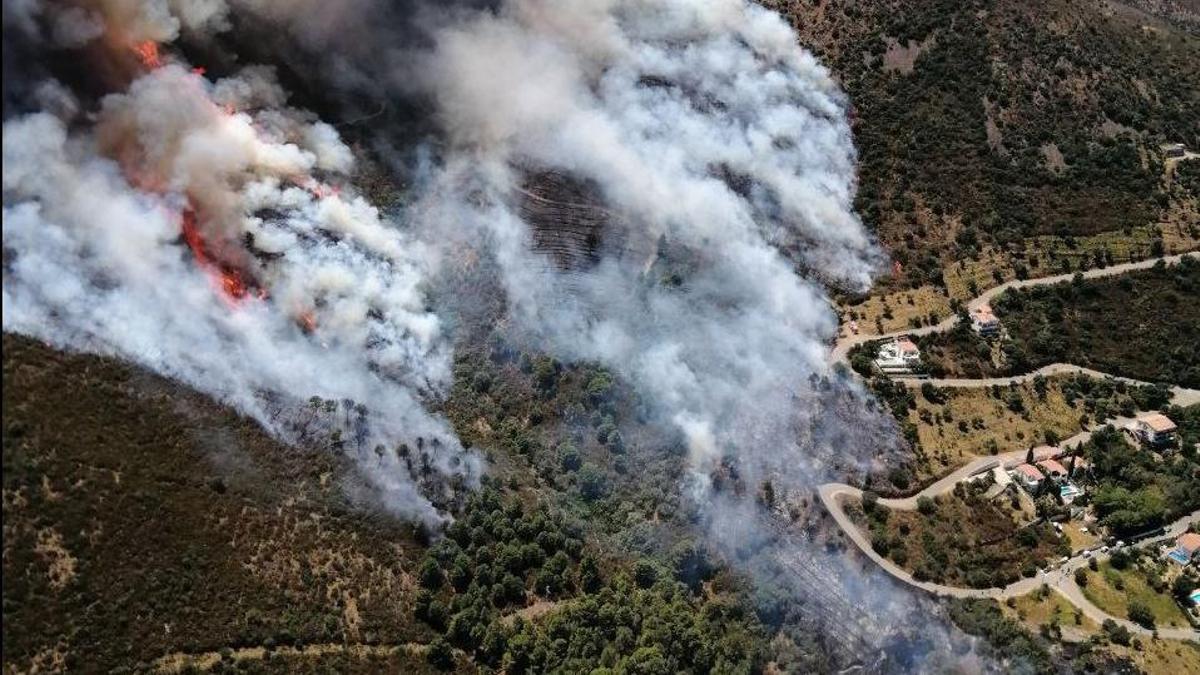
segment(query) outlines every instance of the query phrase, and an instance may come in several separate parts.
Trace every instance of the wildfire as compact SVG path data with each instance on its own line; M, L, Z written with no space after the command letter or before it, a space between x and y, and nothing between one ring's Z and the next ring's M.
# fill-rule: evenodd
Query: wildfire
M340 195L340 187L323 183L309 176L293 176L292 181L300 187L308 191L315 198L319 200Z
M315 314L310 310L301 313L297 318L297 322L305 334L310 334L316 330L317 324Z
M149 69L156 69L163 65L159 50L159 45L151 39L134 45L133 50L144 66Z
M181 226L183 237L199 266L206 271L215 284L222 292L225 298L235 303L242 301L254 291L254 296L265 300L266 292L262 289L252 289L242 272L229 265L213 259L199 230L195 211L189 207L183 212Z

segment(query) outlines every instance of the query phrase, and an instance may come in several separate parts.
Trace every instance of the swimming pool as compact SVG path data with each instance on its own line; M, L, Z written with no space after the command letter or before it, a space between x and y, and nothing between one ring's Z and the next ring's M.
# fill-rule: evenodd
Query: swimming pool
M1190 562L1188 557L1181 552L1177 550L1172 550L1167 554L1169 558L1182 565L1186 565Z

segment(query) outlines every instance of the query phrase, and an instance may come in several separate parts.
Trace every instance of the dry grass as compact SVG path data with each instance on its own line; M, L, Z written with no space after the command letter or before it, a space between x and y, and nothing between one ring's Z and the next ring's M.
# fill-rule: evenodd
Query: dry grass
M882 538L888 541L886 555L899 565L911 571L916 578L951 585L981 588L1002 586L1032 574L1035 569L1062 555L1060 540L1049 525L1037 524L1026 527L1023 521L1015 518L1007 503L986 500L979 489L936 498L934 511L930 514L898 510L891 511L884 523L874 516L868 520L873 544ZM1033 534L1033 539L1025 543L1019 533L1023 530Z
M1100 631L1099 626L1085 615L1079 614L1079 623L1076 622L1076 608L1058 593L1036 591L1014 599L1013 607L1002 602L1001 608L1007 614L1021 621L1034 630L1038 630L1042 625L1056 623L1061 627L1064 641L1079 642ZM1140 648L1122 646L1110 643L1100 649L1116 658L1130 659L1140 671L1153 675L1171 675L1200 672L1200 645L1188 642L1172 640L1143 640Z
M1087 532L1082 532L1080 528L1087 527L1078 521L1073 520L1063 524L1063 532L1070 543L1072 552L1075 553L1096 546L1100 540L1094 533L1093 529L1089 527Z
M972 298L989 288L1016 278L1016 266L1020 264L1027 268L1029 279L1063 273L1062 261L1069 261L1072 270L1095 267L1095 255L1106 250L1115 264L1152 257L1151 245L1154 240L1161 238L1167 255L1200 248L1200 237L1195 230L1185 226L1186 219L1182 217L1166 223L1132 228L1126 231L1111 231L1088 236L1066 237L1049 235L1034 237L1026 241L1024 253L1012 253L995 249L985 249L979 257L954 263L946 267L943 273L943 280L950 298L965 300Z
M1036 630L1040 625L1056 623L1064 629L1064 633L1089 634L1096 632L1100 628L1095 622L1075 608L1073 604L1061 595L1052 591L1044 593L1039 590L1014 599L1014 607L1002 604L1003 610Z
M1062 439L1079 432L1080 410L1069 405L1063 396L1058 378L1050 378L1045 399L1040 401L1031 384L1025 383L1015 387L1024 401L1024 413L1013 412L1002 398L993 397L991 388L972 388L942 389L946 402L939 404L931 403L920 394L916 395L917 409L909 412L909 420L917 426L923 469L928 475L941 475L976 458L1043 444L1046 431L1052 431ZM1001 388L1002 397L1010 388Z
M903 46L892 37L884 38L888 48L882 56L882 71L894 71L903 74L908 74L913 72L916 61L922 53L932 47L937 38L932 34L921 42L910 40Z
M1130 659L1142 671L1151 675L1177 675L1183 673L1200 673L1200 646L1194 643L1171 640L1145 640L1141 649L1112 645L1110 648L1114 655Z
M281 672L335 672L347 667L357 672L437 672L427 665L424 656L428 649L426 645L415 643L395 645L372 645L331 643L306 645L302 647L281 646L269 650L260 646L231 649L226 652L214 651L191 654L182 652L169 654L157 660L154 665L155 672L167 674L212 671L219 665L226 669L248 668L251 663L268 663ZM459 668L474 671L470 664L460 659Z
M928 323L932 314L933 323L940 322L951 314L949 297L940 289L933 286L923 286L918 288L886 294L871 296L861 303L853 305L844 305L839 308L844 322L854 320L858 322L860 334L882 334L912 328L914 318L920 323Z
M1185 627L1189 624L1182 611L1171 596L1169 590L1162 593L1156 592L1148 583L1142 571L1133 566L1123 570L1116 570L1106 561L1100 565L1098 572L1087 571L1087 583L1082 589L1086 597L1098 607L1113 616L1126 617L1128 607L1131 602L1138 601L1144 604L1153 612L1157 626ZM1124 588L1118 589L1118 584Z

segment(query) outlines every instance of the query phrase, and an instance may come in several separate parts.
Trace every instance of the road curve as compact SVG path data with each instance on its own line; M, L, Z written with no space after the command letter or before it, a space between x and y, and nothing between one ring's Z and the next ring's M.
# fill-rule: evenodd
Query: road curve
M960 598L986 598L1002 600L1027 594L1046 583L1098 624L1110 619L1135 634L1200 642L1200 631L1190 628L1162 628L1151 630L1127 620L1109 615L1088 600L1074 581L1074 571L1087 564L1088 559L1079 554L1057 569L998 588L979 589L948 586L914 579L912 574L877 553L868 539L846 514L841 502L845 499L861 499L862 490L845 484L829 483L818 487L818 497L840 528L868 558L892 576L909 585L938 596ZM1024 461L1028 451L1019 450L975 460L945 476L913 496L896 499L880 499L878 503L891 509L916 510L919 497L934 497L951 491L957 483L997 465L1009 468ZM1141 385L1150 383L1105 373L1073 364L1054 363L1027 374L998 378L970 379L940 379L894 378L911 387L927 382L939 387L976 387L1005 386L1042 376L1075 373ZM958 316L952 316L934 325L875 335L846 335L836 342L829 357L831 363L846 363L849 350L861 344L904 336L922 336L949 330L957 324ZM978 308L1008 290L1071 281L1077 272L1031 279L1011 281L989 289L967 303L968 312ZM1173 265L1196 251L1087 270L1079 273L1086 279L1105 277L1152 267L1160 262ZM1176 536L1187 529L1188 524L1200 518L1199 510L1174 522L1166 535L1138 544L1145 547ZM1200 403L1200 390L1172 386L1172 404L1184 406ZM1073 446L1087 441L1097 426L1063 441L1059 447ZM1124 417L1105 422L1119 428L1130 421Z
M1087 558L1078 555L1056 570L1020 580L1001 588L978 589L949 586L915 579L912 574L877 553L865 535L851 520L841 504L844 499L861 499L862 491L849 485L830 483L818 487L818 497L842 530L864 554L890 575L911 586L941 597L966 598L990 598L998 601L1027 594L1046 584L1053 588L1098 623L1111 619L1134 633L1149 636L1156 632L1160 637L1183 640L1200 641L1200 632L1190 628L1162 628L1152 631L1132 622L1109 615L1088 601L1074 582L1074 571L1087 563ZM1172 523L1167 534L1138 545L1150 545L1176 536L1186 530L1188 524L1200 517L1200 509ZM909 500L882 500L878 503L894 508L905 509L900 504ZM911 498L913 509L918 496L933 496L936 484Z
M830 355L830 363L846 363L848 352L854 347L872 341L890 339L901 336L921 336L946 331L954 327L958 320L958 316L952 316L934 325L874 335L861 334L843 336L836 343ZM1060 283L1072 280L1077 272L1068 273L1024 280L1013 280L987 290L967 303L968 311L978 308L1008 290ZM1173 255L1085 270L1077 273L1086 279L1100 278L1152 267L1161 261L1167 264L1174 264L1186 257L1200 255L1193 251Z

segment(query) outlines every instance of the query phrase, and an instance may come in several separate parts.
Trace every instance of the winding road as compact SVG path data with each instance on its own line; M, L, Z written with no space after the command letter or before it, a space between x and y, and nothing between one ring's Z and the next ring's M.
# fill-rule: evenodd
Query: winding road
M848 353L853 347L873 341L891 339L902 336L922 336L946 331L954 327L958 320L958 316L952 316L936 324L917 328L872 335L868 334L846 335L840 338L835 345L830 356L831 362L846 362ZM1069 273L1024 280L1014 280L989 289L967 303L968 312L989 303L1007 290L1054 284L1071 281L1076 273ZM1078 273L1085 279L1101 278L1152 267L1161 261L1167 264L1176 264L1185 257L1200 255L1195 251L1184 253L1090 269Z
M865 555L890 575L911 586L939 596L959 598L987 598L1002 600L1027 594L1046 583L1098 624L1110 619L1135 634L1158 636L1173 639L1200 641L1200 631L1190 628L1160 628L1152 631L1130 621L1109 615L1087 599L1074 580L1074 571L1089 563L1081 552L1054 570L1040 572L1035 577L1022 579L1002 588L979 589L948 586L915 579L912 574L877 553L866 536L853 522L843 508L843 501L861 499L862 490L840 483L829 483L818 487L818 496L837 524ZM945 476L918 493L906 498L879 500L879 504L896 510L915 510L920 497L935 497L949 492L960 482L997 466L1007 469L1024 462L1028 450L1020 450L974 460ZM909 386L919 386L926 382L939 387L976 387L1005 386L1043 376L1076 373L1141 385L1147 382L1112 375L1072 364L1055 363L1026 374L999 378L971 379L926 379L895 377ZM849 350L861 344L904 336L921 336L945 331L954 327L959 317L953 316L933 325L878 335L847 335L838 340L830 355L830 362L846 363ZM1011 281L988 290L967 303L968 312L978 308L1008 290L1071 281L1076 272L1032 279ZM1196 252L1175 255L1087 270L1080 273L1085 278L1099 278L1152 267L1160 262L1174 264ZM1139 547L1153 545L1175 537L1187 530L1188 525L1200 519L1200 511L1195 511L1172 524L1165 535L1138 543ZM1200 403L1200 390L1172 386L1172 404L1184 406ZM1060 447L1077 445L1087 441L1098 425L1061 442ZM1105 421L1119 428L1131 421L1125 417ZM1096 558L1103 559L1108 555L1097 553Z
M1088 558L1079 553L1053 571L1041 571L1036 576L1019 580L1002 588L979 589L950 586L915 579L912 574L880 555L874 550L865 534L855 525L843 507L843 501L861 499L862 491L849 485L833 483L819 486L817 495L839 526L865 555L892 576L909 585L938 596L958 598L990 598L998 601L1027 594L1046 584L1062 595L1097 623L1111 619L1136 634L1152 635L1156 632L1160 637L1183 640L1200 641L1200 631L1190 628L1172 628L1166 627L1150 630L1130 621L1109 615L1088 600L1074 581L1074 571L1088 564ZM1138 547L1150 546L1176 537L1186 531L1189 524L1200 519L1200 509L1174 522L1165 534L1139 543ZM907 506L907 500L878 500L881 505L903 510L915 507L916 499L923 496L935 496L945 491L937 483L911 498L911 507ZM1095 557L1100 560L1107 559L1107 554L1098 553Z

